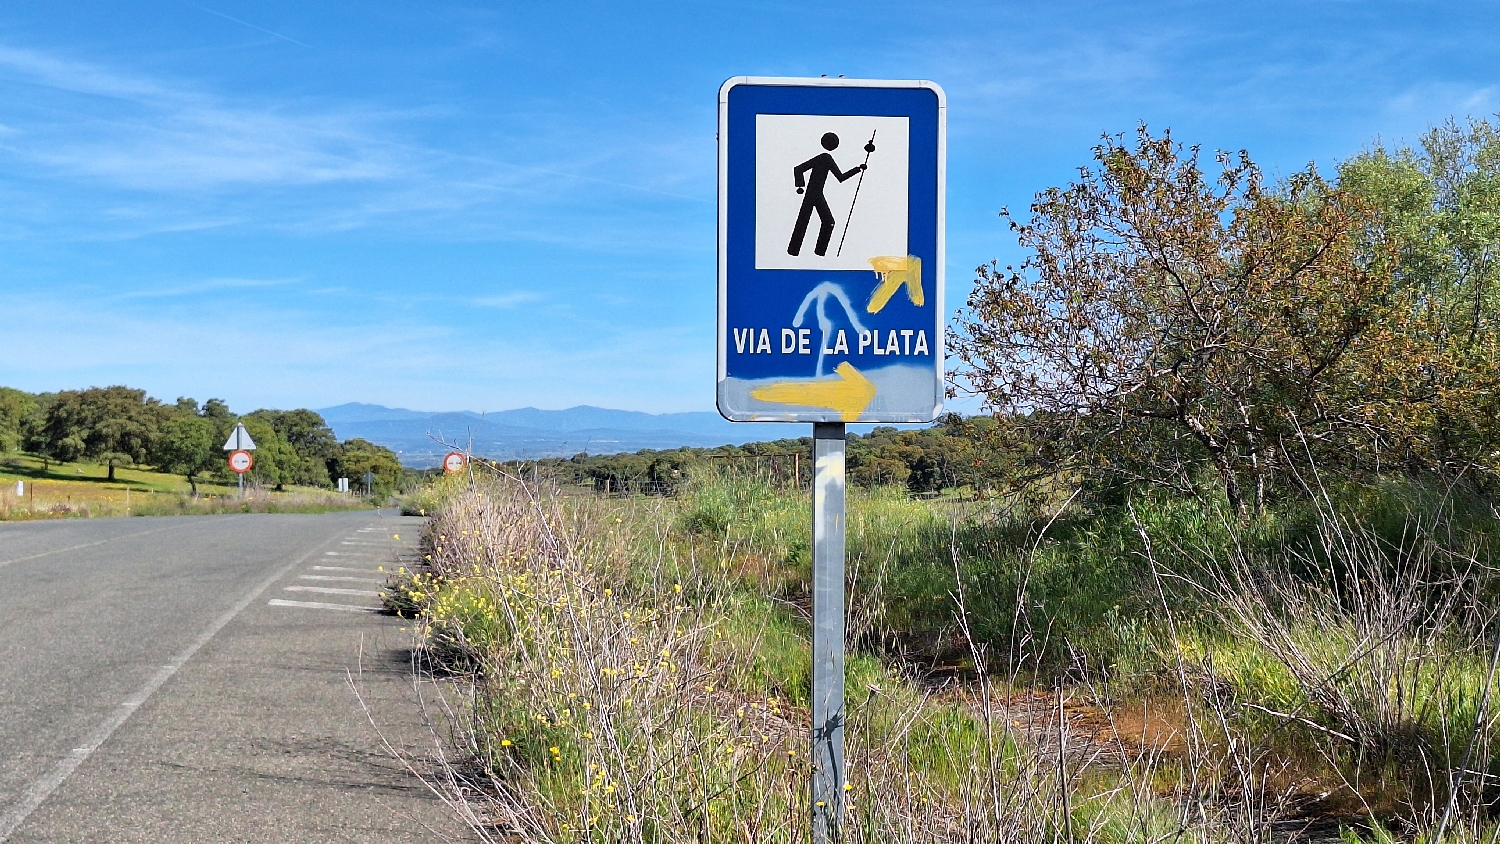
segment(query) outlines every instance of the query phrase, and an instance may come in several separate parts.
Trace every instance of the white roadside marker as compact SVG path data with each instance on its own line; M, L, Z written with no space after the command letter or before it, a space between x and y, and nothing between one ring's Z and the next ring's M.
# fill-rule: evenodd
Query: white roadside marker
M378 608L318 602L285 600L281 599L272 599L268 603L272 606L324 609L371 613L378 612Z

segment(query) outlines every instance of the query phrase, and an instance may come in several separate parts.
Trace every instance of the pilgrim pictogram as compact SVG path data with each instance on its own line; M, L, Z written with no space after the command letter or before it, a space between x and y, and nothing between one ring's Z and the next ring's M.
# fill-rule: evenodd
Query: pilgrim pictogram
M875 151L873 131L870 140L864 147L866 153L864 162L848 171L842 171L831 153L839 147L840 139L835 132L825 132L821 138L821 145L825 151L792 168L797 193L803 196L800 208L787 249L789 255L798 257L804 244L809 223L814 212L818 214L820 226L814 249L816 256L825 256L836 222L825 195L826 180L831 174L840 184L855 176L859 178L845 223L844 232L839 251L848 232L848 226L871 154Z

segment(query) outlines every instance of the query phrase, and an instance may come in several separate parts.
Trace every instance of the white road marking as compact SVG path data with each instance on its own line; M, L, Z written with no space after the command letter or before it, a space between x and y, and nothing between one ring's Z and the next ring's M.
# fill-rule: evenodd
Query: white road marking
M267 603L272 606L324 609L372 613L378 612L380 608L318 602L285 600L281 599L272 599Z
M378 547L386 546L386 543L357 542L353 541L346 541L341 542L342 545Z
M385 580L381 579L347 576L309 575L303 575L298 578L302 580L326 581L383 584Z
M382 594L377 591L362 590L342 588L307 586L290 586L284 588L284 591L309 592L344 595L378 597Z
M20 800L0 817L0 844L7 840L44 801L94 752L187 661L242 611L265 591L315 554L330 539L265 579L236 604L213 621L196 640L148 679L135 693L83 738L81 745L75 747L44 776L26 789Z
M319 571L333 571L354 572L370 574L388 574L378 569L368 569L339 566L331 566L315 565L310 568Z

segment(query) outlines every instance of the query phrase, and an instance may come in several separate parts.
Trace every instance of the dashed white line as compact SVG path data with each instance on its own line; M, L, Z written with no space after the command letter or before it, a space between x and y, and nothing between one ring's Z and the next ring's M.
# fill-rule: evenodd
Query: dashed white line
M373 613L378 612L380 608L319 602L272 599L267 603L272 606L307 608Z
M312 575L300 575L299 580L327 581L378 584L385 583L382 579L360 577L346 576Z
M319 571L332 571L355 572L369 574L387 574L378 569L369 569L339 566L329 566L315 565L310 568Z
M288 586L282 591L308 592L343 595L377 597L381 596L378 591L361 590L344 588L305 586Z

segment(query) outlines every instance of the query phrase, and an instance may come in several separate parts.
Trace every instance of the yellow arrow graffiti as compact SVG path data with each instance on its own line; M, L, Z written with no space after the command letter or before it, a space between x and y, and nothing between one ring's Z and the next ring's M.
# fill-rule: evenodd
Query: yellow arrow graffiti
M879 313L903 284L906 286L908 297L916 307L923 307L924 297L921 279L921 259L917 256L879 256L868 259L879 279L879 283L872 295L867 307L869 313Z
M752 390L750 395L755 399L775 403L829 408L839 412L843 422L854 422L877 394L876 386L846 361L838 365L834 371L840 378L805 381L783 381Z

